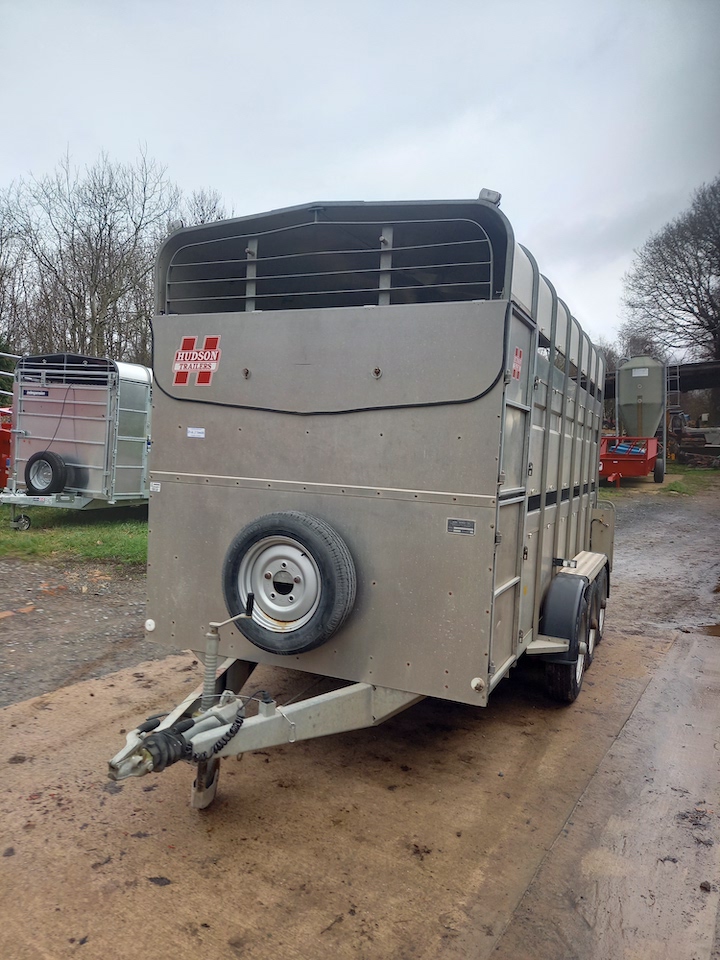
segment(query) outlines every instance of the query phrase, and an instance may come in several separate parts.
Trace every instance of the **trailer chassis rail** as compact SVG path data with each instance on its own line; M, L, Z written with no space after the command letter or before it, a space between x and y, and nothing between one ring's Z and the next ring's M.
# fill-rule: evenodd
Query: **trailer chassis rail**
M216 796L218 760L256 750L377 725L425 698L415 694L365 683L356 683L282 707L266 693L258 702L258 715L245 719L245 699L229 690L223 693L218 704L194 715L191 710L201 702L201 688L163 720L152 718L128 733L125 746L109 763L108 776L114 781L161 771L179 759L197 763L199 776L193 785L192 805L199 808L207 807ZM222 665L232 668L236 661L231 660Z
M199 810L209 806L216 794L220 760L247 752L377 725L423 699L421 695L361 682L355 683L281 707L265 690L247 697L233 691L230 686L242 686L254 668L254 664L232 658L226 659L218 670L219 629L231 622L252 616L253 599L250 595L245 613L219 623L211 623L206 638L204 683L169 713L149 718L127 734L125 746L109 761L108 776L115 781L161 771L181 759L196 764L197 772L191 795L191 805ZM258 715L245 718L246 703L251 700L258 700Z

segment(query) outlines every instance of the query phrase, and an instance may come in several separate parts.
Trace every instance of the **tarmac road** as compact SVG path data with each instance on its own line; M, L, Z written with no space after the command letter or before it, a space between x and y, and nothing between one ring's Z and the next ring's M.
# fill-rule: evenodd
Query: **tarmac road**
M720 497L671 497L639 484L619 501L616 561L605 636L576 703L566 708L546 701L538 664L521 668L495 692L486 711L427 700L375 729L278 748L223 763L218 800L203 814L188 807L191 769L180 763L161 774L115 784L105 780L106 763L138 720L180 701L199 680L199 666L188 653L143 663L57 689L41 683L44 652L58 677L63 672L49 652L53 634L42 627L56 597L63 610L67 591L44 595L42 613L14 611L0 622L3 653L12 648L17 690L27 690L22 664L46 693L8 705L0 712L3 734L0 756L0 915L3 919L3 959L82 958L267 958L495 958L499 960L703 960L720 956L716 930L720 881L718 799L720 649L710 631L718 622ZM110 581L93 608L110 652L135 634L120 614L136 595ZM252 678L284 701L308 685L307 675L265 670ZM12 589L13 568L27 578L29 566L3 563L3 597L26 599L27 589ZM91 579L79 577L73 609L83 608ZM32 657L22 652L22 639L34 621ZM86 641L103 657L102 646L89 627ZM64 572L49 571L62 586Z

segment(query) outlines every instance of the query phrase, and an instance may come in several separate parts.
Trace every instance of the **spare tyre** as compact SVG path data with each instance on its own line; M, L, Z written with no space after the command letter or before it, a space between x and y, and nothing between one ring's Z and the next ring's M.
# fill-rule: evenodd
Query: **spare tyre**
M49 451L34 453L27 462L24 475L28 495L41 496L62 492L65 488L68 477L68 469L61 456Z
M266 652L283 655L297 654L311 650L325 643L344 623L354 604L356 588L356 572L349 550L337 532L322 519L298 511L286 511L263 516L249 524L235 537L226 554L222 574L224 598L230 615L235 616L244 611L249 593L254 595L252 618L237 621L238 628L249 641Z

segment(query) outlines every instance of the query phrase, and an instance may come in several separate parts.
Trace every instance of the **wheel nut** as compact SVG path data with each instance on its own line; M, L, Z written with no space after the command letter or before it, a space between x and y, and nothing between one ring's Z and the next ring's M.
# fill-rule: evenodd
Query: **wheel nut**
M273 577L272 576L270 572L266 572L263 577L267 580L269 580Z
M301 578L299 577L295 577L293 582L296 584L302 583L301 582Z

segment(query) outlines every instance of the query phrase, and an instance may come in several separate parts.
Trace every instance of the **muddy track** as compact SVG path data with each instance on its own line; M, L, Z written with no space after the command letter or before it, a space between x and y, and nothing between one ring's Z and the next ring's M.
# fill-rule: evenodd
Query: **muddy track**
M615 565L606 630L578 701L568 708L547 702L538 663L519 667L482 710L428 700L374 729L275 748L223 763L218 800L202 815L188 806L191 769L179 763L160 775L114 784L105 779L105 765L136 721L180 700L199 681L199 666L189 654L152 659L164 652L142 638L142 576L123 577L108 569L0 562L3 584L2 652L15 677L1 688L9 705L0 714L5 735L0 765L0 849L3 853L0 901L9 960L85 958L174 960L200 952L225 960L266 958L441 960L452 958L527 960L617 960L621 956L705 960L718 955L715 930L720 894L720 778L716 761L720 655L711 630L720 620L719 496L673 497L638 487L619 499ZM260 667L252 680L286 701L307 687L308 676Z

